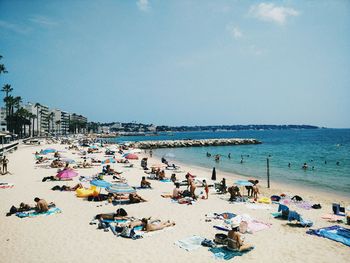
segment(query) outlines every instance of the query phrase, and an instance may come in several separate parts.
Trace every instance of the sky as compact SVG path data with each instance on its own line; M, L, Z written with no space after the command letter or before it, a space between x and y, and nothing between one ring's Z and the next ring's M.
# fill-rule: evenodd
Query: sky
M158 125L282 124L306 124L338 128L350 128L350 1L344 0L282 0L278 1L192 0L110 0L38 1L0 0L0 54L9 73L0 75L0 85L11 84L14 89L13 94L31 102L39 102L53 108L82 114L92 121L107 122L111 121L152 123Z

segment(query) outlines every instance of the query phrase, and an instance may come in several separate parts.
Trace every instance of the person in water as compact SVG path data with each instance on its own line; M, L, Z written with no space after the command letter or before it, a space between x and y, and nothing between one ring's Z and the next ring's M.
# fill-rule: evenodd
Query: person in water
M304 163L302 167L302 169L307 170L308 168L308 167L307 163Z

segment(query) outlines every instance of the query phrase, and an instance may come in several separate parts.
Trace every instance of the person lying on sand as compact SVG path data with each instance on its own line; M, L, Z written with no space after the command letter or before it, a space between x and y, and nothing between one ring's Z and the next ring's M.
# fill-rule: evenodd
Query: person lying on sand
M127 212L122 208L120 208L116 210L116 213L103 214L99 214L95 216L95 219L100 220L123 220L128 219L130 218L126 216L128 215Z
M49 177L44 177L42 180L42 182L51 181L70 181L73 179L71 178L60 178L56 176L47 176Z
M232 229L228 232L228 241L227 248L231 250L238 251L245 251L249 250L253 248L253 246L249 244L244 244L238 231L239 230L239 226L238 224L236 225L232 225Z
M19 212L26 212L31 210L34 209L34 208L29 205L22 202L22 204L21 202L18 208L14 206L11 207L9 211L6 215L7 216L11 216L11 215L16 213Z
M142 198L142 197L135 193L131 193L130 195L129 193L129 202L131 203L135 203L146 202L146 200Z
M67 185L65 185L61 186L57 185L52 188L51 189L51 190L68 191L74 191L78 189L79 188L83 188L83 185L80 183L76 185L72 187L71 187Z
M175 224L175 222L170 222L169 220L165 222L161 222L160 220L152 220L145 218L144 218L141 220L143 229L141 230L148 232L154 231L161 230L167 227L174 226Z

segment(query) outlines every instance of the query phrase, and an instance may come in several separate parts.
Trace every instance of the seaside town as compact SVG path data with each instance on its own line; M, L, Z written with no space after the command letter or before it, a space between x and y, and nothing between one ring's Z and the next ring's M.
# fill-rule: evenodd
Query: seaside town
M348 95L349 47L348 29L350 4L345 1L321 1L317 2L289 1L159 1L150 0L116 1L39 1L2 0L0 4L0 92L0 263L135 262L182 262L309 263L350 262L350 131Z

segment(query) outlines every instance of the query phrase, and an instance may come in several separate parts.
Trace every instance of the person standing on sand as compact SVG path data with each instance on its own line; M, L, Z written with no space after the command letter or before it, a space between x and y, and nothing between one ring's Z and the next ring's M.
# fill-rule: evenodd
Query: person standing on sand
M205 188L206 198L204 199L208 199L209 189L208 185L206 181L207 180L203 180L204 190Z
M7 165L9 161L4 154L2 161L2 166L3 174L6 174L8 172L7 169Z
M151 158L152 158L153 152L151 148L149 152Z

